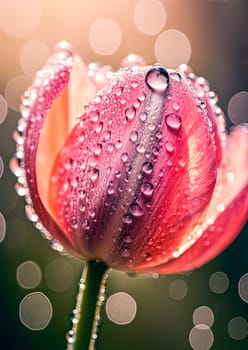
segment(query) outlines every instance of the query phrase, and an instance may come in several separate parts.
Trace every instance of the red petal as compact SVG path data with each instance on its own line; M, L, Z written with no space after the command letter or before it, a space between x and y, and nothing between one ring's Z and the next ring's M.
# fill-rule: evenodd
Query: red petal
M161 273L173 273L187 271L191 270L204 264L212 259L225 249L237 236L248 217L248 132L246 128L242 127L235 127L232 131L227 140L227 146L225 150L225 155L226 159L222 161L220 169L218 171L218 178L215 190L211 201L209 207L205 221L198 229L200 236L194 245L179 257L163 265L157 266L152 270Z
M194 243L194 234L188 243L188 231L195 224L201 222L204 211L211 197L215 182L216 165L212 134L206 112L199 107L191 87L185 79L180 82L171 74L168 92L164 93L154 91L145 84L146 75L152 67L136 68L124 69L116 74L113 79L98 95L71 134L59 155L55 166L50 190L51 202L55 209L56 219L70 235L78 249L77 253L92 259L101 259L111 266L123 269L133 269L138 264L151 264L147 258L152 255L152 265L171 259L172 253L176 248ZM152 184L152 199L143 192L149 191L148 182ZM149 163L153 163L153 171L149 174ZM174 150L169 150L169 143L173 146ZM162 249L158 247L158 243L162 244ZM128 223L131 216L132 224Z

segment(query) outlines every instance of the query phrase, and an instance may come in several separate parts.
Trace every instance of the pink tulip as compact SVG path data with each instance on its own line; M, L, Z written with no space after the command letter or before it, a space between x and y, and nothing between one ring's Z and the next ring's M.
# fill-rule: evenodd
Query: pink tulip
M31 88L26 91L21 108L22 118L14 135L17 145L17 154L21 167L17 166L17 160L12 160L11 167L18 177L17 192L26 197L26 212L28 217L57 250L64 250L87 262L83 271L73 327L68 334L68 350L87 350L93 347L95 341L100 307L104 298L104 285L98 286L107 279L106 269L110 267L121 271L171 273L187 271L198 267L212 259L230 244L237 235L248 218L248 132L246 126L238 126L226 133L223 113L216 104L217 99L205 79L196 77L184 64L177 70L167 70L160 65L146 66L141 56L129 55L122 63L123 68L113 74L110 67L92 63L86 66L68 43L63 42L56 46L55 51L42 71L38 72Z
M24 155L23 163L24 177L26 181L27 213L44 235L57 241L71 254L87 261L98 260L115 269L126 271L174 273L193 269L211 260L232 242L239 232L247 219L248 207L248 135L246 126L236 126L227 136L223 114L216 104L216 97L209 89L208 83L202 78L198 78L183 66L176 70L167 70L160 65L144 66L141 58L126 59L122 65L126 66L115 73L107 66L102 67L96 64L85 65L67 43L59 44L43 70L37 74L32 86L25 94L21 109L23 117L18 128L23 134L24 146L19 142L17 153Z

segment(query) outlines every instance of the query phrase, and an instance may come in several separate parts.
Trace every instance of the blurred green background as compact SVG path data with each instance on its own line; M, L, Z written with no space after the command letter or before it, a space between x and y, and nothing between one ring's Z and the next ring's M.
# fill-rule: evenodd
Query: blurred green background
M211 87L220 97L219 105L228 116L228 105L233 95L248 89L248 2L244 0L205 1L201 0L165 0L160 2L164 10L164 20L155 34L142 32L135 21L134 14L138 1L75 1L17 1L12 0L7 2L0 0L0 93L6 100L9 105L8 115L0 126L0 152L4 165L4 171L0 181L0 210L6 222L6 234L0 245L0 299L1 321L0 349L6 350L13 349L52 349L61 350L66 348L65 334L71 327L70 314L75 305L75 297L83 263L72 258L61 256L50 248L48 242L41 238L39 233L25 217L23 199L17 196L14 188L15 180L8 167L9 161L15 151L15 144L11 137L19 116L17 109L18 100L22 90L31 80L32 70L38 69L45 62L46 50L50 50L57 41L65 39L71 42L86 62L99 60L114 67L118 66L123 57L132 52L142 55L148 63L153 63L157 58L154 45L159 34L169 29L175 29L185 34L190 42L191 54L188 59L196 74L205 76L211 83ZM233 244L217 258L203 267L188 274L169 276L132 276L113 271L110 275L107 287L108 296L121 291L129 294L135 299L137 306L137 313L133 322L125 325L119 325L109 320L104 307L102 311L103 321L97 344L97 350L127 349L136 350L183 350L192 349L189 340L189 335L194 325L192 319L195 310L200 306L209 306L214 316L214 321L211 327L213 342L211 349L248 350L248 281L243 286L242 292L247 298L247 302L242 300L238 286L240 280L248 271L248 242L246 226ZM37 331L29 329L21 323L19 315L19 306L24 297L32 292L43 292L49 299L53 309L52 319L45 329ZM87 37L92 23L98 18L111 18L120 26L122 34L121 42L114 52L101 55ZM25 261L33 261L40 267L41 281L34 289L22 288L16 277L18 267ZM30 51L29 57L23 47L32 40L39 40L40 54ZM202 350L210 349L200 334L196 349ZM13 84L16 89L10 88L9 82L17 76L21 76L21 85ZM51 273L51 264L54 260L59 268L52 278ZM214 273L222 271L225 279L214 281ZM244 120L248 122L247 111L243 108ZM32 63L37 59L37 66Z

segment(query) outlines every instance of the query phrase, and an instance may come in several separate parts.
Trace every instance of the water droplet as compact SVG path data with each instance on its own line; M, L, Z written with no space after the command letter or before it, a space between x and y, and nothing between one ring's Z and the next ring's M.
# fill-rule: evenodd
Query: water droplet
M111 136L111 131L107 130L109 131L105 131L103 134L103 137L105 141L109 140Z
M102 145L103 144L99 143L95 146L94 153L96 155L100 155L102 150Z
M177 113L179 111L180 107L178 102L177 101L173 101L172 103L172 107Z
M83 228L87 230L89 230L90 226L90 224L89 220L85 219L83 222Z
M76 188L78 185L78 180L75 176L75 178L72 178L71 182L71 186L74 188Z
M165 144L165 149L166 147L167 152L172 153L174 150L174 145L171 141L167 141Z
M130 211L133 216L135 217L139 217L143 216L144 213L142 208L137 204L132 204L130 207Z
M115 92L116 96L120 96L123 92L123 88L121 87L117 87Z
M221 203L222 204L218 204L216 208L218 210L216 211L220 213L223 212L225 210L225 206Z
M110 195L114 194L114 188L112 184L110 184L107 188L107 193Z
M9 165L10 169L15 176L18 177L22 175L23 173L23 169L20 167L18 159L15 157L14 157L10 160Z
M129 107L131 108L127 108L125 112L126 118L129 120L133 120L136 114L136 111L134 107Z
M93 168L89 170L88 173L88 177L89 177L91 181L95 182L98 178L99 174L99 170L95 168Z
M131 224L133 219L132 220L132 216L127 214L125 216L124 214L122 221L127 224Z
M145 93L141 93L138 97L138 99L141 103L142 102L144 101L146 97Z
M182 78L181 74L178 72L174 72L170 74L170 77L177 81L177 82L181 82Z
M89 114L90 120L93 122L97 122L99 118L99 112L97 111L91 111Z
M148 196L152 196L154 190L154 186L150 183L148 182L146 182L142 184L141 187L141 191L144 195Z
M180 159L178 165L179 163L179 166L183 168L184 166L185 168L186 163L184 159Z
M121 155L121 159L123 163L127 162L128 158L128 153L124 153Z
M143 162L142 170L144 173L148 175L152 173L153 169L153 164L150 162L145 162L144 164Z
M100 133L102 130L103 126L103 122L95 122L93 128L96 133Z
M146 253L145 260L148 262L152 260L152 257L150 253Z
M119 140L115 143L115 147L118 149L120 149L122 147L122 143L121 140Z
M132 241L132 239L130 235L126 235L123 237L123 241L126 243L131 243Z
M129 257L130 256L130 252L128 248L124 248L121 252L121 256L124 257Z
M131 142L133 142L137 141L138 135L137 131L132 131L130 134L129 138Z
M147 112L142 112L139 117L141 121L146 121L147 117Z
M165 92L168 86L169 80L169 75L167 71L164 67L160 66L155 66L148 71L146 75L145 80L148 86L154 91L161 93Z
M173 130L177 130L176 131L180 129L182 124L181 118L178 114L174 113L170 113L165 116L165 121L168 127Z
M25 208L25 212L28 219L29 220L32 222L36 222L38 221L38 217L33 208L31 205L26 205Z
M139 153L144 153L145 151L145 146L141 143L140 143L136 145L136 151Z
M107 147L107 149L109 152L113 152L114 150L114 144L113 143L109 143Z

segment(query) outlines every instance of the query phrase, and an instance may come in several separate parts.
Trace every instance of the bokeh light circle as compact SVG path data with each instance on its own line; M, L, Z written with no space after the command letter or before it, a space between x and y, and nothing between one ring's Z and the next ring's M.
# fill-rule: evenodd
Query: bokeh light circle
M17 269L16 274L17 281L20 286L25 289L29 289L36 288L39 284L41 281L41 276L42 276L40 267L33 261L26 261L19 265Z
M6 234L6 222L4 217L0 211L0 243L3 242L4 239Z
M26 41L23 45L20 51L20 65L25 75L32 76L44 65L50 54L49 48L48 47L43 41L35 39L31 39L33 40Z
M134 11L134 22L138 30L143 33L147 35L156 35L162 30L165 25L167 17L165 9L163 5L160 1L156 0L139 0L136 4Z
M229 279L227 275L223 272L219 271L217 271L210 276L209 282L209 286L211 290L215 293L219 293L219 294L223 293L228 289L229 285Z
M155 56L158 62L168 68L175 68L181 64L187 64L190 58L191 54L191 45L189 40L185 34L177 30L173 29L169 29L159 34L157 38L155 43L154 50Z
M212 332L210 328L206 325L204 324L199 324L201 325L197 325L191 329L189 336L189 340L191 347L195 350L209 350L212 346L214 341L214 337Z
M57 258L59 259L52 260L47 266L45 270L45 280L48 287L52 290L58 292L62 292L68 289L72 284L74 277L74 272L72 266L63 258Z
M169 289L169 293L172 299L177 300L181 300L185 298L187 294L188 290L188 289L187 285L185 281L181 279L177 279L170 283Z
M0 124L4 121L7 115L8 109L8 105L6 101L2 95L0 93Z
M136 316L137 308L136 302L133 297L128 294L124 292L120 292L113 294L107 299L106 306L106 312L108 319L117 324L122 325L128 324L132 322Z
M30 84L32 80L28 77L24 75L18 75L9 80L5 88L5 98L7 103L10 108L16 111L19 111L19 109L21 101L21 97L24 93L24 92Z
M0 179L2 177L4 170L4 163L2 158L0 155Z
M93 22L90 28L88 37L91 48L99 55L110 55L116 52L120 45L122 37L122 33L118 24L111 19L105 18L100 18Z
M242 340L246 338L248 334L248 324L246 320L244 318L240 317L235 317L231 319L228 324L228 332L231 338L237 340Z
M248 123L248 92L246 91L241 91L234 95L230 100L228 104L228 115L231 121L235 124L244 123Z
M193 321L194 325L204 324L210 327L213 325L214 321L214 315L212 310L207 306L201 306L197 308L196 308L193 313Z
M23 0L21 1L17 0L10 0L6 1L1 1L0 22L0 26L5 33L9 36L19 38L25 37L31 34L37 30L40 25L40 21L42 14L42 4L41 0Z
M238 285L238 292L240 297L244 302L248 303L248 273L245 273L240 279Z
M36 330L34 331L42 330L47 327L52 317L53 312L52 305L50 301L46 295L40 292L33 292L25 296L22 300L19 307L19 316L21 323L31 330Z

